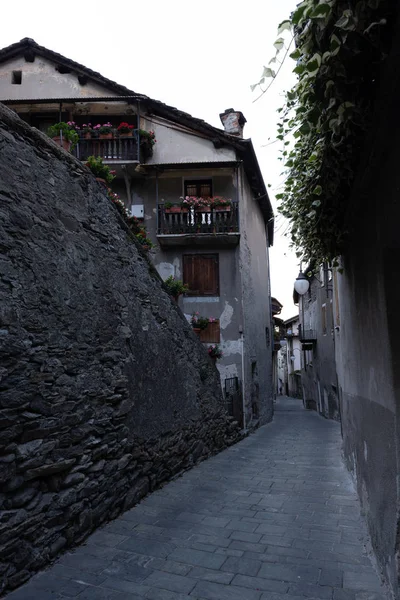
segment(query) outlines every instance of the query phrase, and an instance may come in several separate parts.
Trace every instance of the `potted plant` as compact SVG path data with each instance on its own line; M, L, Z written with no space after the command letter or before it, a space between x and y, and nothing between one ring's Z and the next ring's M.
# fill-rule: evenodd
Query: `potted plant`
M198 335L200 335L201 331L207 328L209 321L208 317L204 317L200 316L198 312L193 312L191 318L190 322L193 328L194 332Z
M154 245L151 240L147 236L145 229L141 229L140 233L136 234L136 238L138 241L142 246L144 250L149 250L154 247Z
M164 205L165 213L181 213L182 211L182 209L180 205L174 204L170 202L165 202ZM184 211L187 212L187 211L188 210Z
M210 199L210 202L212 207L215 212L229 212L231 209L232 200L219 196L214 196L214 197Z
M213 344L208 347L208 353L209 357L214 361L214 364L218 358L219 360L223 355L223 353L218 344Z
M110 170L110 169L107 165L103 164L103 159L100 157L89 156L85 164L91 171L98 181L102 183L107 186L107 184L111 184L115 177L115 171Z
M153 147L156 142L155 135L154 131L149 131L139 129L140 153L142 161L144 161L153 155Z
M131 125L126 122L121 122L117 128L118 135L121 137L132 137L134 126L135 125Z
M81 134L83 138L87 139L91 139L93 131L91 122L86 124L83 124L81 128Z
M170 275L165 281L164 283L166 286L170 295L177 301L178 301L180 295L187 293L189 291L189 287L180 280Z
M113 127L112 125L110 122L103 124L98 124L93 127L94 131L98 132L100 140L101 139L112 139L113 137Z
M47 132L48 136L52 138L58 145L62 146L65 150L70 151L75 147L79 140L79 136L75 129L73 128L65 122L59 122L49 127Z

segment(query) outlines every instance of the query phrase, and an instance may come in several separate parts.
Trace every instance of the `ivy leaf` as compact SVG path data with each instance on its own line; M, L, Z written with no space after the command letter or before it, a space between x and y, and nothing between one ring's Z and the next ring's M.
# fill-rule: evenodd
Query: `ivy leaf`
M340 49L341 45L341 41L338 36L337 36L334 34L333 33L330 39L330 50L333 56L337 55Z
M250 85L250 88L252 92L257 88L259 84L252 84L254 85Z
M315 196L316 195L320 196L322 193L322 189L321 185L317 185L312 192Z
M312 163L316 161L318 157L318 154L315 152L313 152L308 159L308 163Z
M332 10L331 6L325 3L322 3L317 5L309 16L311 17L309 18L324 18L330 14Z
M271 68L267 67L264 66L264 67L262 75L263 78L268 77L274 78L276 74Z
M280 194L276 194L275 197L275 198L279 200L283 198L284 196L284 194L282 193L278 193Z
M292 29L291 28L291 21L289 20L285 20L281 22L278 27L278 35L280 35L283 31Z
M291 18L293 25L298 25L300 22L308 5L307 4L306 2L301 3L292 15L292 18Z
M307 63L306 66L307 70L310 75L315 75L318 71L321 64L321 58L320 54L316 53L315 53Z
M299 74L299 75L303 74L306 69L305 65L303 64L298 64L293 71L295 73Z
M278 38L273 45L276 49L279 52L284 46L284 39L282 38Z
M312 202L312 206L319 207L321 205L321 201L320 200L316 200Z
M356 22L353 16L353 14L351 10L344 10L343 14L335 24L335 27L345 30L349 31L350 30L354 30L356 27Z
M299 59L302 55L300 50L298 49L297 49L288 56L294 60L295 60Z
M270 60L268 64L272 64L277 62L277 60L276 56L274 57Z

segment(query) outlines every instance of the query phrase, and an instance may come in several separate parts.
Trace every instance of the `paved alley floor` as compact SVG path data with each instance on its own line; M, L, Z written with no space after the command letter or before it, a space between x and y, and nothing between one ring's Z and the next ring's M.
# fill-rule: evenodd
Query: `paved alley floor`
M304 410L301 401L282 397L278 402L273 423L266 425L240 443L209 459L145 499L136 507L94 533L83 546L62 556L52 567L36 576L26 585L6 596L7 600L56 600L75 597L79 600L300 600L305 598L343 600L382 600L387 599L365 550L366 534L353 484L341 460L340 424L320 418L316 413Z

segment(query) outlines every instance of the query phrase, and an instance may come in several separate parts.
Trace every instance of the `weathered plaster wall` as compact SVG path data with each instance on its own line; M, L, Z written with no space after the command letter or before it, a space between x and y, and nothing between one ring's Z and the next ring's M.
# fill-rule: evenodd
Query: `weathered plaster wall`
M142 119L143 128L154 131L157 142L154 147L154 153L152 158L147 161L148 164L169 163L204 162L227 161L236 161L235 149L229 148L222 148L216 149L211 141L194 132L189 132L180 130L179 126L175 124L156 118L152 120Z
M400 187L400 131L397 118L400 87L400 73L398 69L398 58L400 50L399 21L395 43L381 79L372 130L366 144L350 206L352 236L343 260L344 275L338 276L340 321L340 331L337 336L336 355L341 396L344 449L348 464L356 476L358 489L368 521L372 542L380 565L395 594L399 593L398 581L399 529L399 500L398 489L400 394L399 368L400 360L398 302L400 291L399 277L400 245L398 226L400 215L399 191Z
M253 195L242 168L240 174L240 196L241 200L240 221L240 227L241 233L239 267L241 276L241 287L243 312L244 316L243 323L245 363L244 374L245 389L246 421L249 426L258 421L264 423L271 419L273 414L272 347L273 334L271 318L268 248L268 242L266 226L259 206Z
M179 309L163 289L158 274L135 243L101 187L84 167L0 105L0 244L2 252L0 270L0 591L19 585L66 548L83 540L94 528L136 503L141 497L167 479L238 439L238 427L224 412L218 373Z
M64 98L103 96L117 96L106 88L90 81L84 87L80 84L76 73L59 73L56 69L56 64L42 57L36 56L34 63L26 62L23 57L17 57L0 65L0 100L13 99ZM22 84L12 84L12 71L22 71Z
M241 344L239 330L243 322L240 283L240 275L238 267L238 248L215 247L211 244L205 246L195 247L188 245L177 248L164 249L158 246L152 252L152 259L161 277L165 280L170 274L182 280L182 254L209 253L219 254L220 294L214 297L180 297L179 304L188 319L193 311L198 311L202 315L220 319L221 345L224 355L217 365L223 386L225 378L236 377L242 378ZM237 200L236 179L233 168L219 169L211 168L206 170L196 170L188 169L162 173L158 179L159 201L170 202L178 202L183 193L185 179L211 178L213 183L213 194ZM154 178L144 181L141 187L135 186L134 201L145 203L145 221L148 233L155 243L157 242L156 183Z

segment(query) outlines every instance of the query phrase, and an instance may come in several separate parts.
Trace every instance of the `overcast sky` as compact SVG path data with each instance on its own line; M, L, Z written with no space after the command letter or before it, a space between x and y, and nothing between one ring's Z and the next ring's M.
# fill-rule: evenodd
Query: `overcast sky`
M250 92L250 85L258 81L263 67L273 56L278 24L288 16L299 0L201 0L154 0L150 1L124 0L85 2L74 0L61 4L48 0L22 0L17 1L3 0L0 48L27 37L82 64L127 87L181 109L218 127L222 127L218 114L228 108L241 109L247 120L243 136L252 138L266 184L272 184L269 190L276 218L274 247L270 249L272 292L284 306L282 314L287 319L298 312L292 301L293 282L298 272L297 261L283 235L288 223L277 213L274 195L283 179L278 143L274 143L278 118L276 110L282 103L282 93L292 85L294 63L288 58L267 94L253 104L258 94Z

